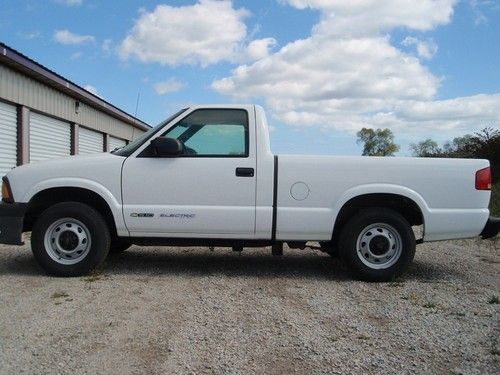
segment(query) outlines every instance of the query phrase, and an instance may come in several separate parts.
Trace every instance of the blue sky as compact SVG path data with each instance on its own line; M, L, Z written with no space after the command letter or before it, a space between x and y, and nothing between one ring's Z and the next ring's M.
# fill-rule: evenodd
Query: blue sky
M123 1L119 2L87 0L49 0L41 1L3 0L0 12L0 40L78 84L91 90L125 111L134 115L139 94L138 117L153 125L181 107L194 103L257 103L265 106L271 126L272 149L279 153L360 154L361 147L356 144L355 134L362 126L392 129L401 148L400 155L409 155L408 143L431 137L441 142L489 126L500 129L500 0L389 0L383 1L297 0L225 1L208 0L172 1Z

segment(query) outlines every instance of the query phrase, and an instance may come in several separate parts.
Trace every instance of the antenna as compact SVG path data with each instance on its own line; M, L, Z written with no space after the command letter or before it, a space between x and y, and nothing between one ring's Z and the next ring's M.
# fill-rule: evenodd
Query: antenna
M137 117L138 108L139 104L140 96L140 90L139 88L137 96L136 105L134 117Z

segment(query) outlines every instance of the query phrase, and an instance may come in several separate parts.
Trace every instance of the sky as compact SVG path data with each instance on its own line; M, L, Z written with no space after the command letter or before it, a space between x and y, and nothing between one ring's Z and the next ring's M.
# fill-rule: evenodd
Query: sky
M249 1L229 0L113 1L79 0L2 0L0 11L0 41L153 126L177 110L193 104L214 103L257 103L265 108L270 126L272 150L277 153L359 155L363 146L356 143L356 132L365 127L391 129L400 148L399 156L410 156L409 144L429 138L442 142L489 126L500 130L500 0L261 0Z

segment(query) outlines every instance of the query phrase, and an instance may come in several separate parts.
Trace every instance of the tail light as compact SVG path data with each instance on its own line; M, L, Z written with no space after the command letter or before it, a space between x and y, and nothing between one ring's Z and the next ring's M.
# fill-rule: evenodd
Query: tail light
M491 168L487 167L476 172L475 185L476 190L491 190L492 184Z

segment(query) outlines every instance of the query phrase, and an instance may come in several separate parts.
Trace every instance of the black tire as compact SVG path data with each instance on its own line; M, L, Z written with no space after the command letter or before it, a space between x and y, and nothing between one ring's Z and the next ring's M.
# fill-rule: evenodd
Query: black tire
M48 208L38 217L33 226L31 240L31 248L36 259L45 271L56 276L78 276L86 274L94 270L102 264L108 254L111 240L108 226L100 213L93 208L85 204L77 202L66 202L56 204Z
M320 242L321 251L329 255L333 258L335 259L339 259L340 257L337 241L326 241L324 242Z
M397 212L386 208L371 208L363 210L345 224L340 233L339 248L341 257L357 278L367 281L388 281L402 274L413 260L415 253L416 243L413 231L407 220Z
M132 246L132 242L130 240L123 238L121 238L117 237L119 238L114 238L111 242L109 253L112 254L118 254L123 252L130 248Z

